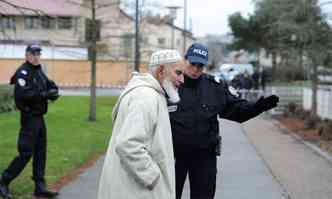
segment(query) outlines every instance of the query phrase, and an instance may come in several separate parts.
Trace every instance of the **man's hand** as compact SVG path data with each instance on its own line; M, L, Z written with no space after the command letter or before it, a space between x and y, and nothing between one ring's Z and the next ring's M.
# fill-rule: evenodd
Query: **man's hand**
M262 96L262 97L259 98L255 104L255 108L257 108L259 112L263 112L271 109L276 107L279 101L279 97L275 95L270 95L272 96L266 97L266 98Z
M153 190L159 180L160 176L160 175L152 182L153 183L147 186L147 187L150 191Z

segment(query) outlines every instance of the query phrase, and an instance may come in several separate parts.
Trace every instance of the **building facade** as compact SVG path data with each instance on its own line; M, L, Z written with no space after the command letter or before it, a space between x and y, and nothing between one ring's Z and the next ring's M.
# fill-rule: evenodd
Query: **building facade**
M90 45L89 34L89 21L92 12L90 0L7 0L12 3L23 7L21 8L16 8L0 1L1 10L0 26L2 34L0 34L0 44L10 44L23 45L33 41L37 41L46 46L49 46L54 48L63 47L73 48L74 47L85 49ZM98 21L98 40L97 45L98 59L106 60L125 61L131 62L134 60L135 44L135 19L128 15L121 9L117 0L96 0L96 18ZM170 48L176 49L182 53L195 39L191 33L173 25L167 17L142 17L140 23L140 44L141 62L146 63L152 52L156 50ZM186 38L186 48L183 47L183 39Z

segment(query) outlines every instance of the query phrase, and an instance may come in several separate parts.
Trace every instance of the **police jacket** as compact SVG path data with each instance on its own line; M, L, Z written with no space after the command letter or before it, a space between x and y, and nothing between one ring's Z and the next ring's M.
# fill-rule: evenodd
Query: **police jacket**
M26 62L20 66L14 74L11 79L10 83L15 85L14 90L14 95L16 107L23 113L35 115L42 115L46 113L48 108L48 99L50 99L47 93L52 89L58 92L58 88L54 82L48 79L44 72L42 70L41 65L35 66L28 62Z
M226 83L215 81L213 76L204 74L198 79L192 79L186 76L184 82L179 89L179 93L181 100L178 104L168 104L169 111L172 130L174 148L175 152L183 150L204 149L214 148L217 141L216 139L219 135L219 130L218 115L223 118L239 122L244 122L256 116L260 113L254 106L254 104L235 96L231 94Z

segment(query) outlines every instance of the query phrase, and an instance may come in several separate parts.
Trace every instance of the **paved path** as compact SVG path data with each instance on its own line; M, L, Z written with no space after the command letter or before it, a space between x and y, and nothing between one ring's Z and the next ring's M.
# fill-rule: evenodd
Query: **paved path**
M300 140L289 134L290 133L283 132L269 120L265 120L261 118L257 118L245 123L244 128L248 137L253 144L272 172L273 174L288 192L291 199L332 199L332 167L331 158L325 158L317 153L317 149L314 150Z
M223 154L221 158L219 158L218 165L219 168L217 184L216 199L222 198L229 199L282 199L286 198L285 193L279 183L274 179L265 163L256 152L254 147L250 143L245 134L241 126L233 122L223 121L221 125L223 130ZM100 159L94 166L81 175L73 182L64 187L60 192L59 199L95 199L97 191L98 181L102 165L102 159ZM189 199L189 188L187 184L182 199Z

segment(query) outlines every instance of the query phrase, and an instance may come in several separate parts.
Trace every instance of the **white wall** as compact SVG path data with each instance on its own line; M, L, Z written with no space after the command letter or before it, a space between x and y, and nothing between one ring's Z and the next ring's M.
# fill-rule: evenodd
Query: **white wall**
M321 89L318 89L317 94L317 115L323 118L332 119L332 92L331 88L325 88ZM304 88L303 91L303 107L305 110L309 110L311 109L311 105L312 99L311 101L312 95L312 93L311 88Z
M85 48L62 47L60 47L42 46L42 54L41 58L44 59L52 59L71 60L87 60L87 49ZM0 59L24 59L25 55L25 50L26 46L24 45L6 45L0 44Z

